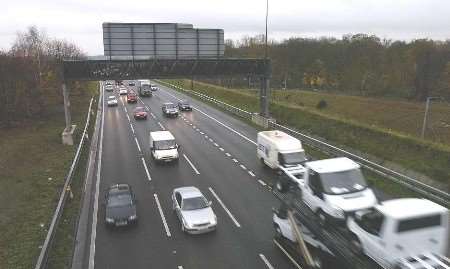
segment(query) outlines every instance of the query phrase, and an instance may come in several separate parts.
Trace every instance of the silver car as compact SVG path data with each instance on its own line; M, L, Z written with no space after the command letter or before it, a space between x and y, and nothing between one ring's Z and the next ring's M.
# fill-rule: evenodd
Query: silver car
M192 234L197 234L209 232L215 230L217 225L217 218L211 207L211 201L208 201L203 195L197 187L182 187L174 189L172 196L173 207L181 223L181 227L182 231Z

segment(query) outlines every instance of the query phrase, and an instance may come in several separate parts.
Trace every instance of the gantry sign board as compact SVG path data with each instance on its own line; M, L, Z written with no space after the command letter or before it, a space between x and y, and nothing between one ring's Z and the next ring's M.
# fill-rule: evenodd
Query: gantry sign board
M224 54L224 31L221 29L196 29L190 24L168 23L103 23L103 31L104 55L111 60L120 58L145 59L180 59L221 58Z

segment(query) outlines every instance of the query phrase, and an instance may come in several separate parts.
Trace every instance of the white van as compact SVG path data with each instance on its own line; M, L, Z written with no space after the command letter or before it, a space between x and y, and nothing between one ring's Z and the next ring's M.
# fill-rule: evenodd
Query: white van
M163 161L167 162L171 161L178 160L179 156L178 152L179 146L176 142L174 136L168 131L156 131L154 132L150 132L150 149L152 158L157 161Z
M377 204L377 199L373 192L368 186L360 169L360 165L346 157L335 158L308 162L305 165L304 180L300 187L302 191L302 198L305 204L309 206L319 217L324 225L329 220L343 220L356 211L373 207Z
M292 167L300 165L307 160L304 150L300 141L297 139L281 131L274 130L272 131L262 131L257 134L257 157L266 165L273 169L278 169L284 167Z
M348 223L348 227L353 235L352 243L362 252L370 257L384 268L443 268L444 261L441 257L445 257L448 246L449 220L449 213L448 209L428 200L415 198L405 198L386 201L368 210L357 212L354 218L349 218Z

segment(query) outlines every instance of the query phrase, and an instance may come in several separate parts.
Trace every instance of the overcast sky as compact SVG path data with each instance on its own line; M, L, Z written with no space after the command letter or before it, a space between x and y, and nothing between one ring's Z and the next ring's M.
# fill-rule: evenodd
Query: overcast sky
M191 23L196 28L223 28L225 33L225 38L239 39L245 35L264 34L265 16L265 0L94 0L6 0L2 3L3 11L0 20L0 49L9 49L18 31L24 31L29 25L35 25L46 31L49 36L68 40L74 42L90 55L103 55L102 22L168 22ZM443 40L450 39L450 0L269 0L269 38L280 40L291 36L312 37L331 36L339 38L348 33L362 33L375 34L382 38L409 40L419 38L429 38Z

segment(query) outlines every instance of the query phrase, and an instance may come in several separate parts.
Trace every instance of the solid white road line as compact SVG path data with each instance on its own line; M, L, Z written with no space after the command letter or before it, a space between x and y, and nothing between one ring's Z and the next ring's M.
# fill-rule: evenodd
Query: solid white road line
M150 113L153 118L156 119L156 117L152 112Z
M131 122L130 118L128 114L126 114L126 116L129 122L131 123Z
M136 144L140 153L142 152L141 149L141 148L138 141L136 137L134 137Z
M244 135L218 120L204 112L196 107L192 107L199 112L209 118L216 122L220 125L233 132L244 139L251 143L255 145L257 145L257 143ZM177 97L166 91L164 92L169 95L178 100L182 100Z
M183 155L186 160L190 165L196 174L199 175L200 173L190 160L184 153Z
M95 263L95 252L96 230L97 226L99 195L100 179L102 159L103 137L104 129L105 109L104 100L102 103L102 117L100 135L100 142L98 151L99 157L97 169L96 182L95 187L94 204L92 220L91 232L90 243L89 262L88 269L94 269Z
M263 261L267 267L267 268L271 269L275 269L274 268L263 254L259 254L259 256Z
M249 174L253 177L255 177L255 175L252 171L248 171Z
M229 210L224 204L222 201L214 191L211 187L208 188L212 194L216 199L222 207L232 220L237 227L239 228L241 227L237 220L235 218Z
M166 219L162 210L162 208L159 201L157 194L155 192L154 196L159 212L165 229L167 237L171 237L171 235Z
M243 170L247 170L247 169L244 165L240 164L240 166Z
M152 180L150 174L146 163L144 158L142 157L141 156L141 160L143 164L148 180L150 181Z
M151 109L147 106L144 107L149 111Z
M267 185L264 181L259 179L258 181L262 186L266 186Z
M231 154L227 152L224 154L228 157L231 157Z
M133 134L135 134L135 130L132 124L130 122L131 131L132 129Z
M162 122L158 122L158 125L162 128L160 129L165 130L165 127L160 123Z
M273 241L278 248L286 255L289 259L298 269L302 269L302 268L292 257L278 242L274 239Z
M124 105L124 109L126 113L128 112L126 107Z
M232 160L236 163L238 163L238 160L234 158Z

